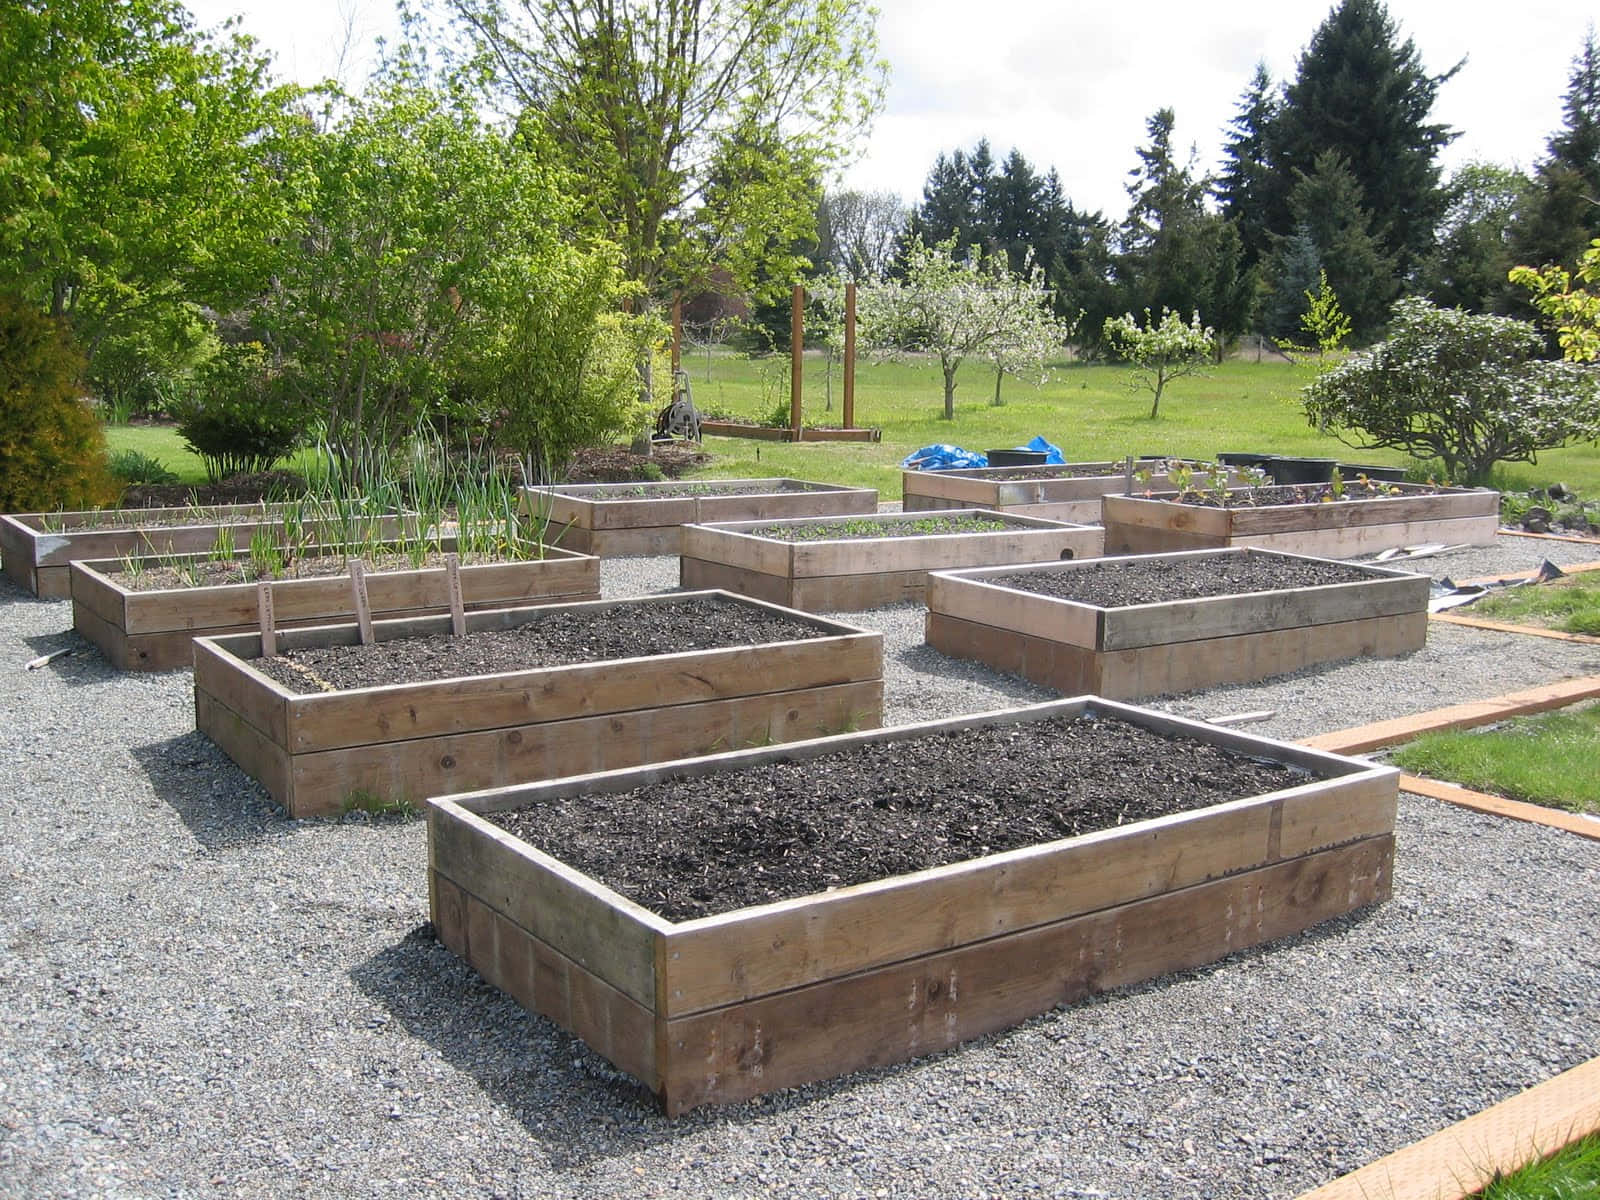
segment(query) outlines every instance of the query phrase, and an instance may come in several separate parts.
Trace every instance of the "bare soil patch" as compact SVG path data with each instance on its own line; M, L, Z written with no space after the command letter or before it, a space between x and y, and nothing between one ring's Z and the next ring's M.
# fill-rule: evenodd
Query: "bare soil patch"
M1023 591L1107 608L1151 603L1365 581L1374 578L1371 573L1348 564L1333 561L1241 555L1219 555L1196 559L1136 559L1124 562L1088 562L1071 570L1033 571L986 577L985 582Z
M686 778L677 777L626 792L570 798L554 806L487 814L486 819L670 920L684 920L857 884L1295 786L1310 777L1298 768L1253 759L1185 737L1167 737L1110 717L1089 716L1010 726L991 726L858 746L819 758Z

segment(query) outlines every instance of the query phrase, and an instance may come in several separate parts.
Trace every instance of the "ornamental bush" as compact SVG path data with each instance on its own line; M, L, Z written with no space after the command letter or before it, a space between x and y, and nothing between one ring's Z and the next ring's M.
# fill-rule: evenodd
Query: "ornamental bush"
M1398 448L1419 459L1439 458L1451 478L1474 484L1486 481L1495 462L1536 462L1537 451L1600 437L1600 375L1582 363L1543 361L1544 339L1528 322L1440 308L1415 297L1394 304L1388 340L1353 355L1304 389L1303 405L1311 425L1359 448Z
M79 394L83 361L64 324L13 298L0 297L0 512L24 512L91 507L111 502L118 491L108 472L105 439L98 420Z
M267 471L302 443L307 415L303 405L289 395L276 372L270 369L259 343L227 347L196 373L194 393L170 404L180 437L202 460L212 483L234 475Z

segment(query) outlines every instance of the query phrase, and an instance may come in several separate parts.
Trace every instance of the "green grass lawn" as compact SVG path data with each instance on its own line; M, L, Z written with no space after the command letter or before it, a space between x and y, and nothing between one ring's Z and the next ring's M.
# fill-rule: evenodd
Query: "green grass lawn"
M1579 813L1600 814L1600 775L1593 767L1600 755L1600 704L1515 719L1490 730L1461 730L1428 734L1391 752L1391 760L1407 772L1456 783L1479 791Z
M1600 636L1600 572L1588 572L1534 586L1519 586L1492 593L1475 602L1465 611L1467 615L1517 624L1535 625L1567 632Z
M1475 1195L1475 1200L1600 1200L1600 1133L1593 1133L1572 1143L1557 1153L1495 1180Z
M1000 407L992 406L993 374L980 362L967 362L959 373L954 421L943 420L942 380L935 360L865 363L857 367L855 424L882 429L882 443L775 443L733 438L707 438L705 447L716 459L705 473L709 477L791 476L810 480L877 488L884 500L901 497L900 460L924 445L948 442L977 451L1016 446L1039 434L1062 448L1070 462L1112 460L1131 454L1170 454L1210 459L1221 451L1253 451L1340 458L1350 461L1403 465L1409 460L1394 452L1355 450L1309 427L1299 404L1299 391L1315 374L1315 364L1233 361L1172 385L1163 397L1159 418L1149 418L1149 393L1129 390L1125 368L1058 364L1048 384L1038 388L1006 378ZM695 402L702 411L749 420L764 420L786 396L789 362L783 355L757 361L723 352L685 356ZM1559 480L1583 492L1600 494L1600 449L1588 445L1549 453L1536 468L1522 465L1504 467L1494 482L1508 490ZM131 446L160 459L187 481L203 479L203 469L169 428L117 427L107 430L113 449ZM832 408L827 407L824 360L809 354L802 391L804 418L808 424L841 424L841 369L834 365Z

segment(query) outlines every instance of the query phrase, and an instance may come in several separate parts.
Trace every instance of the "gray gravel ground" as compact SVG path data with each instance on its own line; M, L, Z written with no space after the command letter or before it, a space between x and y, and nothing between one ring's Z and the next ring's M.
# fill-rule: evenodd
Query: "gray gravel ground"
M7 1197L412 1196L924 1196L1289 1197L1600 1052L1600 843L1404 796L1392 902L1208 968L1117 992L933 1058L666 1122L631 1083L574 1040L484 985L426 933L425 830L419 821L292 822L194 729L189 675L119 676L69 630L69 605L34 601L0 580L1 813L0 1194ZM1434 626L1426 649L1404 660L1326 667L1270 683L1160 701L1171 710L1206 715L1273 708L1280 716L1252 729L1287 738L1600 670L1598 649ZM945 658L921 646L922 610L905 606L851 617L886 632L888 722L947 715L1048 697L1041 689ZM1428 570L1457 577L1600 557L1586 548L1506 539L1506 546L1430 561ZM675 559L627 559L604 564L607 595L638 594L676 584ZM76 653L28 673L27 659L65 645Z

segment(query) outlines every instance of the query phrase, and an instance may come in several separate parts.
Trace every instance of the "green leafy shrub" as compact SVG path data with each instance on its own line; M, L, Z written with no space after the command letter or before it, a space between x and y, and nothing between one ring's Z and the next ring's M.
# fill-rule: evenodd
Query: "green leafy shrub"
M126 449L112 453L109 462L110 473L124 486L148 485L170 485L180 482L179 477L155 457L134 449Z
M0 296L0 511L18 512L87 507L111 502L117 492L109 474L104 434L92 410L80 399L79 384L84 361L63 324L14 299Z
M172 412L181 438L202 459L211 483L234 475L267 471L301 444L307 418L302 405L293 399L268 365L259 343L226 347L198 373L195 393L172 402Z

